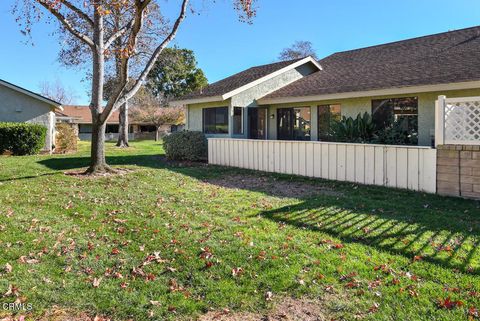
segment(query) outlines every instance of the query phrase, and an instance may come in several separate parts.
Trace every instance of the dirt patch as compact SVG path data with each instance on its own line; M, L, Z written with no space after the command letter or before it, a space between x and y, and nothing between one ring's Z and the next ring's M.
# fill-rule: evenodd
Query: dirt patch
M197 321L317 321L330 320L329 314L323 303L321 302L305 299L301 299L285 298L277 304L275 306L271 311L265 314L245 313L231 313L223 311L221 312L210 312L200 317Z
M303 198L318 195L325 195L339 197L343 195L342 193L334 190L326 186L310 184L306 182L279 180L274 178L262 176L240 175L229 175L207 180L206 183L232 189L241 189L257 191L266 193L266 194L278 197L299 198Z
M119 168L114 168L114 171L104 172L106 173L92 174L87 174L84 172L88 169L86 168L78 170L64 172L64 174L68 176L72 176L81 179L92 179L108 177L123 176L134 171L133 169Z

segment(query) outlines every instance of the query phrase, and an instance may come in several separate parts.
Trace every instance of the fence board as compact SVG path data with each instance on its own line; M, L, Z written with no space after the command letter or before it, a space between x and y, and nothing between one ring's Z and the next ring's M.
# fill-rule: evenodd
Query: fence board
M315 142L271 141L219 138L210 138L208 142L208 153L209 163L218 165L231 166L265 171L324 178L328 179L418 190L432 193L436 193L436 150L424 147L374 145L337 143Z

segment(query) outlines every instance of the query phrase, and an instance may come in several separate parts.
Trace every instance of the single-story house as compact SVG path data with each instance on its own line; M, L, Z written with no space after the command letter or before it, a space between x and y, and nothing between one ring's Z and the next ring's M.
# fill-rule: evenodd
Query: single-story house
M55 142L55 112L62 112L62 107L60 103L21 87L0 79L0 122L23 122L39 124L45 126L47 129L45 144L43 151L52 152Z
M187 107L186 130L202 131L209 137L222 137L279 140L326 140L325 133L329 131L330 120L345 116L355 117L360 113L371 113L375 122L381 123L385 118L404 119L418 127L418 145L429 146L433 144L435 129L435 101L439 95L455 97L480 96L480 26L336 53L317 61L311 57L253 67L180 98L176 103Z
M92 118L89 106L65 105L62 112L57 112L57 121L70 124L75 130L80 140L91 140L92 134ZM155 139L156 128L154 124L135 122L130 119L129 128L129 139ZM119 131L119 112L115 110L107 121L106 130L106 140L117 140ZM165 125L158 130L162 133L168 133L177 130L177 126Z

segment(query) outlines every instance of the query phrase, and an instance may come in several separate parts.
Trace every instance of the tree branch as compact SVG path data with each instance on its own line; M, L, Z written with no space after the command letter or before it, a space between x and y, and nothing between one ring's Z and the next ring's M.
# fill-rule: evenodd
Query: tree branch
M109 37L105 44L105 49L107 49L112 45L114 41L126 33L128 29L129 29L133 26L134 22L134 19L133 19L127 23L125 26L121 28Z
M57 10L52 7L45 1L47 0L36 0L37 2L55 16L60 23L73 35L83 42L85 43L92 48L96 47L92 39L85 34L75 29L75 28L67 18Z
M74 5L68 0L61 0L61 1L66 7L70 9L74 12L80 17L84 19L89 25L93 27L94 23L92 19L85 13L77 7Z
M179 27L181 23L185 18L188 4L190 0L183 0L182 2L181 11L170 33L155 50L139 77L136 79L135 83L132 88L125 93L126 88L127 84L124 85L120 92L115 100L109 101L104 111L108 114L104 116L110 116L111 111L118 108L135 95L141 87L146 78L158 59L161 53L175 37L178 31ZM120 95L123 93L125 94L120 99Z

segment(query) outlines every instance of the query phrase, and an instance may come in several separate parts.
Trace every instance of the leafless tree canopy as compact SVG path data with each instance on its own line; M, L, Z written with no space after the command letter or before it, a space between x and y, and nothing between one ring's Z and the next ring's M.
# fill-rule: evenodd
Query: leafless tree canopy
M64 105L69 105L73 104L77 96L74 91L65 87L60 80L57 79L56 81L52 82L45 81L41 82L39 86L41 95L51 99Z
M291 60L296 59L303 58L308 56L312 56L313 58L318 59L315 51L311 42L309 41L297 41L289 47L282 50L278 58L281 61Z

